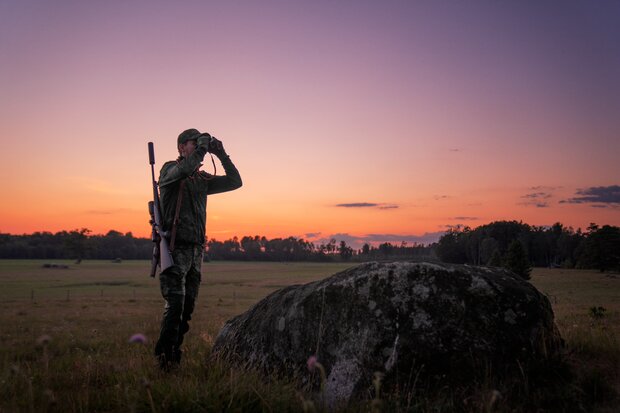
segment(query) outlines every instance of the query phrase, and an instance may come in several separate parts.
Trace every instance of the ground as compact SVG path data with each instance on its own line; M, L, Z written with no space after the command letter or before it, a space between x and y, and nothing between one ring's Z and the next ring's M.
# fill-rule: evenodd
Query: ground
M242 312L269 293L284 286L314 281L346 268L351 264L219 262L205 263L199 302L187 341L183 370L165 376L156 369L151 353L158 331L163 305L157 281L148 277L150 263L143 261L126 261L119 263L100 261L85 261L78 265L68 261L53 261L57 264L67 264L70 268L42 268L49 261L26 260L3 260L0 264L0 411L300 411L308 407L311 396L298 393L292 384L275 379L268 381L255 375L215 362L207 366L205 362L214 338L226 319ZM558 326L567 343L567 357L574 373L570 386L580 393L578 399L597 411L615 411L619 406L613 394L620 392L620 346L620 276L584 270L534 269L531 282L551 299ZM502 410L519 409L487 389L489 393L475 396L479 402L473 410L478 409L483 400L494 400L490 408ZM133 334L144 334L147 343L129 343ZM425 411L428 402L411 411ZM406 406L396 403L398 410L407 411ZM382 405L368 403L367 410Z

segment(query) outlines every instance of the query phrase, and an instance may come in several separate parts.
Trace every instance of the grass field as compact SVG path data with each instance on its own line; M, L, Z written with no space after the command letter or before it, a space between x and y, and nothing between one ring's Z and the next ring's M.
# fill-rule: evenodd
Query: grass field
M157 337L163 304L157 281L148 277L149 263L140 261L118 263L87 261L80 264L58 261L53 263L69 265L69 269L43 268L44 261L0 260L0 412L181 411L211 412L224 411L301 411L313 407L302 402L311 395L299 394L293 384L265 379L217 362L205 365L212 342L225 320L244 311L269 293L284 286L308 282L325 277L350 266L346 264L221 262L204 264L201 290L190 332L186 339L183 369L168 375L158 372L152 356L153 340ZM575 410L610 412L620 409L616 396L620 391L620 276L589 271L535 269L531 281L539 290L548 295L554 308L557 323L567 343L567 359L572 372L562 391L575 398ZM488 399L496 390L482 386L471 399L477 401L464 410L523 411L526 404L506 395L489 404ZM452 392L448 400L428 397L409 406L411 411L447 411L465 409ZM352 406L350 411L369 410L383 406L383 411L406 411L397 399L386 398L383 405L368 403ZM149 339L145 345L128 343L129 337L136 333L144 334ZM545 410L555 410L543 403L539 407Z

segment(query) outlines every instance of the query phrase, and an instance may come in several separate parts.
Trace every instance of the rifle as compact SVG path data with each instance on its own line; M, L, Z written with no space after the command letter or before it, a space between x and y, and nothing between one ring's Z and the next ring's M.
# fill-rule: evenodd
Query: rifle
M154 278L157 266L161 267L159 272L163 272L174 265L168 242L169 233L163 230L162 223L160 201L158 187L158 183L155 179L154 168L155 160L153 142L148 142L149 158L149 162L151 167L153 191L153 201L149 201L148 205L150 217L150 223L152 227L152 240L154 244L153 251L151 271L150 276Z

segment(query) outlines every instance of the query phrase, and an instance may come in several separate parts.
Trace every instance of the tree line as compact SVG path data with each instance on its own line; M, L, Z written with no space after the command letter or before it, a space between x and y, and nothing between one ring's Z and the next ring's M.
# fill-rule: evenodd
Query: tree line
M427 246L420 244L409 245L404 242L400 244L383 243L375 247L367 244L357 251L345 242L334 239L318 244L294 237L268 239L263 235L235 237L222 241L206 239L206 260L277 261L363 261L387 259L435 259L432 245ZM113 230L104 235L92 235L88 228L70 231L50 232L38 232L22 235L0 234L0 259L74 259L78 261L85 259L102 259L106 260L127 259L151 259L153 244L150 238L138 238L133 236L131 232L123 233Z
M92 235L89 229L84 228L77 230L55 232L38 232L22 235L0 234L0 258L9 259L74 259L78 260L87 259L151 259L153 244L149 238L135 238L131 232L123 233L113 230L104 235Z
M507 260L515 260L515 255L524 255L530 266L574 268L608 270L620 270L620 227L607 225L599 226L593 223L584 231L556 223L550 227L538 226L531 226L522 222L512 221L497 221L473 229L469 227L452 228L442 236L435 247L436 254L443 262L479 265L505 266ZM520 248L523 252L515 251Z
M439 260L450 263L499 266L528 266L578 268L595 268L601 270L620 270L620 227L592 224L584 231L556 223L550 227L534 226L515 221L497 221L476 228L460 227L450 229L434 244L382 243L376 246L367 243L357 250L341 240L332 239L317 244L297 237L277 238L269 239L260 235L235 237L222 241L211 238L206 240L206 258L214 260L281 261L350 261L356 262L380 260ZM23 259L150 259L153 245L150 238L134 237L131 232L123 233L113 230L104 235L93 235L90 230L84 228L70 231L50 232L38 232L22 235L0 234L0 258Z
M259 236L245 236L240 239L236 237L222 242L215 239L208 239L207 244L207 251L210 258L215 259L263 261L363 261L389 259L435 259L433 245L414 244L410 246L405 242L396 245L386 242L375 247L367 243L359 250L354 249L343 240L338 242L335 238L317 245L301 238L294 237L269 239Z

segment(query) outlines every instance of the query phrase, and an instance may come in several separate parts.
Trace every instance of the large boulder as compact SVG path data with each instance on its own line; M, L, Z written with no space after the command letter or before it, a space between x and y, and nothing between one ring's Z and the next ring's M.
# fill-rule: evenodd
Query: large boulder
M407 262L375 263L363 264L310 284L290 286L272 293L245 313L227 321L216 339L213 349L215 355L270 374L274 373L294 378L311 385L311 376L306 368L309 357L314 355L324 368L326 376L324 396L330 404L349 400L351 396L362 394L370 387L373 373L379 371L390 377L422 371L432 374L466 376L479 364L498 366L511 361L537 360L545 359L557 353L561 342L549 301L530 284L509 271L497 268Z

